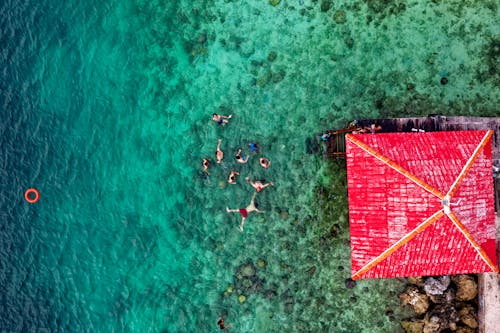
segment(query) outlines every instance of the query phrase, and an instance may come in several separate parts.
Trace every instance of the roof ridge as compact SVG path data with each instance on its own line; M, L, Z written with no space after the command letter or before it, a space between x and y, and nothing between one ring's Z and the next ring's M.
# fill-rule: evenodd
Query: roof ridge
M446 196L450 198L452 197L460 186L463 180L470 170L480 153L484 148L491 138L493 134L494 130L488 130L485 134L469 159L464 166L460 173L457 177L454 182L451 186Z
M397 163L369 146L365 143L350 134L346 134L346 139L350 141L362 149L382 162L395 170L421 187L428 192L432 194L442 200L446 195L440 191L422 180L407 170Z
M469 242L478 253L486 264L489 266L492 271L498 273L499 270L483 249L475 239L473 236L462 223L454 213L450 211L450 212L445 213L455 225L462 233Z

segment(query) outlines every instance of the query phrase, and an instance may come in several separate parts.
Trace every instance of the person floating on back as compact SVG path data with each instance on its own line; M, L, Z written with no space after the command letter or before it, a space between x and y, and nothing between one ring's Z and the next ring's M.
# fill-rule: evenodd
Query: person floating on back
M251 186L255 188L256 192L259 192L265 188L269 186L274 186L274 184L273 182L263 183L263 181L259 180L255 181L251 181L249 177L246 177L245 179Z
M216 155L217 163L221 163L222 159L223 159L223 155L224 155L220 147L222 140L223 139L219 139L218 142L216 153Z
M231 184L236 184L236 176L240 174L239 172L235 171L231 171L228 177L228 183Z
M218 123L218 124L223 126L229 122L229 118L230 120L232 117L232 115L227 116L221 115L214 113L213 114L212 120Z
M243 150L239 149L236 154L235 157L236 161L243 164L248 162L249 156L242 156L241 151Z
M243 231L243 227L246 219L249 213L254 211L258 213L265 213L262 211L258 210L257 205L258 207L258 205L254 203L255 195L256 197L257 192L254 192L249 205L245 208L235 209L231 209L227 207L226 208L227 213L240 213L242 217L241 223L239 228L240 228L241 233Z
M260 165L264 168L266 169L270 167L271 163L268 159L261 157L259 160Z

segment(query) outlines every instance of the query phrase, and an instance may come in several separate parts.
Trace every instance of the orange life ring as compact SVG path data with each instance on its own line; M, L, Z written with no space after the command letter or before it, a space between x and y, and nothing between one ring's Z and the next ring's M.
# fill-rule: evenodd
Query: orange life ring
M32 204L37 202L39 200L40 196L40 195L39 191L35 188L31 188L27 189L24 195L25 199L27 202ZM32 197L31 199L30 194L34 194L35 196L33 199Z

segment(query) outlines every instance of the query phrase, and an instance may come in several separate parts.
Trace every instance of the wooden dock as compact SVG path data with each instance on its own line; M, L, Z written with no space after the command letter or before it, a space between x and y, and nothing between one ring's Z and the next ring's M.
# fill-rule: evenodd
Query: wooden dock
M478 275L479 288L478 293L478 299L479 303L478 316L479 333L500 333L500 274L494 273L484 273ZM498 250L498 241L500 238L500 216L498 212L495 217L497 244L497 262L500 254Z
M493 142L493 164L496 165L500 164L500 118L486 117L441 116L429 116L427 117L397 118L383 119L372 119L358 120L351 126L343 129L327 131L333 134L325 141L326 145L325 156L329 158L336 158L343 157L345 152L345 142L343 137L347 133L359 130L364 130L370 134L370 128L373 123L377 129L375 133L411 132L426 131L424 132L445 131L468 130L481 130L490 129L494 130Z

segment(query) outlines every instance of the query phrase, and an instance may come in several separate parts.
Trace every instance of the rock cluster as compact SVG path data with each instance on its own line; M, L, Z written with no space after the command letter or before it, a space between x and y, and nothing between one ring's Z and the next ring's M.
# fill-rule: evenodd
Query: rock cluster
M472 275L455 275L457 276L421 277L408 279L408 287L400 296L402 306L407 306L411 308L416 315L402 322L403 329L408 333L466 332L475 332L478 326L477 317L477 295L478 291L476 277Z

